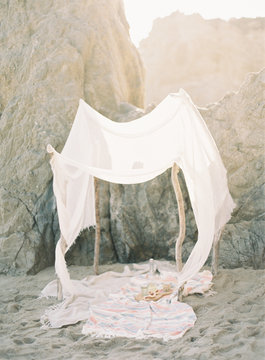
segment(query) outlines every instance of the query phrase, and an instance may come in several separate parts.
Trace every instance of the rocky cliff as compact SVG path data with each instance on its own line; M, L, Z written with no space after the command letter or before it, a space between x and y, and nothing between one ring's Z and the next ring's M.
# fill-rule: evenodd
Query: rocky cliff
M186 15L176 12L169 16L155 20L149 36L140 43L139 50L145 65L146 73L146 103L159 103L169 92L177 92L180 87L184 88L192 97L197 105L204 106L209 103L220 99L228 91L237 90L243 81L247 73L260 71L265 65L265 18L247 19L233 19L225 21L219 19L205 20L199 15Z
M226 226L221 245L220 262L227 266L234 267L245 265L256 268L265 267L265 219L264 215L265 204L264 189L265 175L264 171L265 145L264 141L265 135L265 69L260 72L248 74L238 92L228 94L220 101L200 110L214 137L228 173L229 186L233 197L237 205L230 223Z
M139 107L143 107L143 70L140 58L129 37L128 26L124 13L122 1L116 0L40 1L1 1L0 16L0 54L1 81L0 106L0 244L0 268L5 271L17 268L33 273L53 263L55 242L58 238L58 223L51 183L52 176L45 147L49 142L60 151L68 135L78 104L81 97L99 111L108 115L118 111L121 102L127 102ZM103 240L106 255L104 260L113 259L112 243L107 235Z

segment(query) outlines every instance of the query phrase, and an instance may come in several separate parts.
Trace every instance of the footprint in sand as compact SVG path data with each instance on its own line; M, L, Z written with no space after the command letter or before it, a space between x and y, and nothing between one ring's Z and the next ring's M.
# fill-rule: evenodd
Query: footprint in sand
M8 304L6 308L7 313L13 313L18 312L21 307L19 304L15 303L10 303L12 304Z
M227 321L231 324L235 324L239 322L239 320L235 319L228 319Z
M239 313L249 313L251 311L252 307L252 305L239 305L239 306L235 308L235 312L236 311Z
M25 337L23 340L24 343L26 344L30 344L36 341L36 339L35 338Z
M13 342L17 345L23 345L23 341L22 341L18 339L14 339Z

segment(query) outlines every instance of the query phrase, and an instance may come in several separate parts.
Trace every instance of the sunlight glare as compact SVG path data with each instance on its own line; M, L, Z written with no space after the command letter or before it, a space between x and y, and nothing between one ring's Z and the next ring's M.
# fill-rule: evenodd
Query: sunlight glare
M230 18L251 17L265 17L265 2L262 0L183 0L124 0L126 17L130 26L130 34L133 42L138 46L139 42L144 38L147 37L152 27L153 20L159 17L164 17L176 11L179 11L187 15L198 13L205 19L220 18L228 21Z

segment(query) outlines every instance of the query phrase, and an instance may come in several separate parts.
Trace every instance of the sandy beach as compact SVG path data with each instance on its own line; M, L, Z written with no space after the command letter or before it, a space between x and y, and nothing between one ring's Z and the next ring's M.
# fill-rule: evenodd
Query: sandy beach
M192 306L198 318L195 326L180 339L166 342L154 339L142 340L135 340L123 338L101 339L82 335L82 323L58 329L41 330L40 317L48 306L58 303L55 299L39 299L40 292L47 283L54 279L54 268L50 267L33 276L25 276L13 277L9 275L1 275L0 280L1 285L0 322L0 359L77 359L139 359L143 360L156 359L196 359L200 360L217 359L264 359L265 351L264 276L265 270L239 269L222 269L214 280L215 295L206 297L194 295L183 299ZM71 266L70 271L72 278L80 279L92 273L92 267ZM122 271L124 265L120 264L100 266L100 272L111 270Z

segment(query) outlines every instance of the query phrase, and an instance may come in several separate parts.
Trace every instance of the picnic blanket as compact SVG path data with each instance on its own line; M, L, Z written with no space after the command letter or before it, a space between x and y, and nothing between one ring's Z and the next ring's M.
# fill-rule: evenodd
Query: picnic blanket
M176 291L178 282L174 270L174 266L168 262L156 261L157 268L162 272L157 276L150 277L148 264L133 264L132 270L126 264L122 273L109 271L97 276L90 276L76 283L83 285L82 295L87 289L87 296L77 297L73 302L66 306L69 294L64 293L65 300L57 305L50 307L41 318L42 328L58 328L85 320L87 321L82 330L83 334L99 337L108 337L119 336L139 338L157 337L166 340L179 338L184 335L187 330L194 326L196 315L190 306L178 300ZM134 299L141 289L142 285L151 281L161 285L168 284L172 287L172 294L163 297L157 301L138 301ZM183 291L184 296L194 293L205 293L212 287L212 275L210 271L204 270L196 275L185 284ZM57 296L56 279L43 289L42 293L43 297Z
M111 295L108 300L103 303L96 305L90 307L90 313L87 322L83 327L82 333L86 335L93 335L97 337L112 337L117 336L140 339L150 337L161 338L165 340L175 339L183 336L185 332L193 326L196 320L196 316L191 306L180 302L175 299L169 301L165 298L158 301L159 302L135 301L134 296L138 290L136 287L128 287L123 289L117 294Z
M160 275L150 278L150 274L143 274L137 277L132 278L130 282L133 286L129 285L125 286L117 294L110 294L108 300L98 305L91 306L87 322L83 327L82 333L86 335L90 335L98 337L110 337L119 336L138 339L151 337L160 338L166 341L172 339L176 339L183 336L187 330L193 327L196 320L196 316L191 306L182 302L178 301L177 294L169 294L156 301L136 300L139 287L149 281L153 281L154 288L159 285L168 284L173 290L177 288L177 280L173 272L165 272ZM191 294L197 293L201 294L209 290L212 284L212 275L210 271L205 270L194 277L185 284L183 291L184 296ZM147 295L145 298L150 299Z

